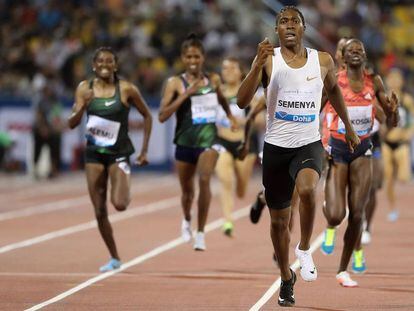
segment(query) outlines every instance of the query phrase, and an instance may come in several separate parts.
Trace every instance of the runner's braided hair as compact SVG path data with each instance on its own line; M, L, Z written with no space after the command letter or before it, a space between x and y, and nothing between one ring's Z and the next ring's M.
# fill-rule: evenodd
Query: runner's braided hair
M202 53L203 55L205 54L203 45L201 41L197 36L195 33L190 33L184 41L181 46L181 53L184 54L186 50L190 47L195 47L199 49Z
M306 26L304 17L301 11L295 6L290 5L288 6L284 6L279 12L276 17L276 26L278 26L281 15L283 13L288 10L292 10L296 11L299 15L301 19L304 29L306 29Z

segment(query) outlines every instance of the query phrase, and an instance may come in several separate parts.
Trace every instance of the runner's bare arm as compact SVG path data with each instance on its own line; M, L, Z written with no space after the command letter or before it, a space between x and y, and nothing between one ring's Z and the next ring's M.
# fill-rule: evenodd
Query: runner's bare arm
M176 112L186 99L196 92L199 87L199 83L201 82L201 79L198 79L192 83L190 87L184 92L181 95L179 91L183 86L181 80L177 77L172 77L168 79L168 80L164 89L161 101L160 109L158 118L161 123L165 122L167 120ZM175 99L174 98L175 94L179 94Z
M68 119L68 126L72 129L79 125L82 119L83 114L87 106L93 97L93 90L89 88L88 81L85 80L80 83L77 88L75 94L75 102L72 109L72 113Z
M252 130L252 126L258 114L262 111L266 109L266 102L264 98L265 97L262 97L249 113L247 117L247 121L245 125L244 134L244 140L240 148L239 147L238 158L242 161L246 156L248 152L250 145L249 147L250 138Z
M379 121L378 122L382 124L386 122L387 117L385 113L380 104L376 102L375 105L375 119Z
M274 53L274 48L267 38L265 40L258 44L257 54L253 62L250 71L242 82L239 89L237 96L237 103L239 107L243 109L247 107L250 103L254 96L258 87L262 81L262 77L264 76L270 77L271 71L271 58Z
M345 103L344 102L341 91L337 83L336 72L334 63L332 57L327 53L323 52L319 52L319 58L321 66L321 72L325 75L322 78L324 82L324 88L327 94L329 100L331 104L343 122L345 126L346 132L346 139L351 152L353 152L354 148L360 143L360 139L356 134L352 126Z
M225 111L226 115L230 121L231 125L232 130L237 130L238 126L238 123L236 119L232 114L227 100L223 94L221 88L221 80L219 75L215 73L214 73L210 75L210 80L212 83L216 91L219 104L222 106L224 111Z
M398 125L399 118L398 111L398 99L395 93L393 91L390 98L386 92L385 87L381 78L379 75L375 75L373 78L375 93L379 103L383 110L387 118L387 125L394 127Z
M133 84L128 82L124 82L125 84L125 89L127 94L128 102L132 102L144 119L144 135L140 154L138 156L137 161L138 165L143 166L148 164L147 155L149 143L152 127L152 116L150 111L138 88Z
M326 92L325 88L323 88L321 102L321 106L320 111L322 111L325 107L328 101L328 96Z
M403 101L404 103L406 108L408 109L410 116L411 119L414 120L414 100L412 96L410 94L406 93L403 96ZM414 134L414 122L411 122L406 132L406 140L411 140Z
M221 80L218 74L214 73L213 72L210 76L210 80L212 84L215 89L217 94L217 98L219 103L223 108L228 118L232 117L232 115L227 100L223 94L221 88Z
M381 106L377 103L375 103L375 119L377 119L381 124L385 123L386 119L386 115L384 111Z

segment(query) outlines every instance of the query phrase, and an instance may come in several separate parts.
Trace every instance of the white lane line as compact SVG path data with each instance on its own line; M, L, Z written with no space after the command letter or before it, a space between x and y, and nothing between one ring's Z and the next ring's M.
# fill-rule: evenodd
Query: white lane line
M2 221L25 217L56 211L79 206L79 204L85 204L91 201L88 195L82 195L75 198L64 199L62 200L40 204L38 205L7 212L0 213L0 221ZM137 185L137 190L132 190L136 193L144 193L151 189L156 185L164 186L170 184L172 184L176 181L172 179L162 178L163 179L158 179L146 181L141 185Z
M12 188L9 184L3 193L0 189L0 201L12 197L15 199L25 199L46 194L57 194L66 193L74 191L81 191L87 188L85 175L84 173L74 176L63 176L60 178L52 181L48 180L37 182L30 179L26 184L19 185L18 188ZM132 182L142 180L153 181L167 178L171 178L170 175L163 174L157 175L139 175L134 175L131 179Z
M87 222L62 229L32 238L0 247L0 254L8 252L13 250L30 246L57 238L88 230L97 227L96 220ZM175 196L170 198L140 206L136 206L124 212L110 215L108 219L112 222L116 222L136 216L147 214L157 211L170 208L179 205L181 197L179 196ZM212 184L212 194L215 195L218 189L218 184Z
M16 210L2 213L0 215L0 221L2 221L19 218L35 215L68 208L81 204L86 203L89 198L89 195L81 195L80 197L60 200L54 202L50 202Z
M279 288L281 283L281 278L279 277L270 287L265 293L249 310L250 311L259 311L261 307L263 307L268 301L276 292ZM321 246L322 243L324 239L324 234L322 231L312 243L310 249L311 253L312 253ZM290 266L292 270L296 271L300 266L299 261L297 260Z
M8 252L13 250L30 246L57 238L69 235L94 228L98 227L97 226L96 220L95 220L72 226L32 238L25 240L0 247L0 254ZM113 223L140 215L148 214L153 212L162 210L177 206L180 204L180 196L175 196L163 200L135 207L121 213L113 214L109 216L111 223Z
M129 261L122 265L120 269L100 274L50 299L25 310L26 311L33 311L38 310L44 307L59 301L91 285L100 281L108 278L131 267L135 266L178 246L185 243L181 238L177 238L152 250ZM205 229L206 232L209 232L219 228L223 225L225 219L221 218L208 224ZM233 213L234 221L245 216L249 214L250 206L243 208L238 210Z

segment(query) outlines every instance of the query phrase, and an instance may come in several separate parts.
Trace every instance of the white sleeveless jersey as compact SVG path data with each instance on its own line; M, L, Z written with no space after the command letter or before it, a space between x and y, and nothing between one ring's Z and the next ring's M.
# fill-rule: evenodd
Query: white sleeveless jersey
M311 143L320 140L319 125L319 115L321 104L321 100L323 85L318 55L318 51L307 48L307 62L303 67L295 69L288 66L282 57L280 48L275 48L274 52L271 77L270 82L266 90L267 98L267 127L264 140L268 143L274 145L287 148L294 148L303 146Z
M379 131L380 127L380 124L378 120L376 119L374 119L374 123L371 131L371 134L373 134Z

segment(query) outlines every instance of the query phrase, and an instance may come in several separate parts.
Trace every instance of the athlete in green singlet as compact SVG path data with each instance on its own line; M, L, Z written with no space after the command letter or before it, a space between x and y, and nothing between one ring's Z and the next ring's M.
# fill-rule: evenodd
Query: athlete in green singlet
M203 71L203 64L205 59L204 51L201 41L192 33L183 43L181 47L181 59L185 66L185 73L175 76L168 79L163 93L159 115L160 122L164 122L175 113L177 122L174 140L176 147L175 157L182 193L181 201L184 215L181 228L183 241L190 242L192 238L191 223L191 207L194 196L194 179L197 172L200 190L198 200L198 228L194 243L194 250L206 250L204 230L207 219L208 211L211 199L210 181L218 156L218 152L211 148L216 138L217 130L215 125L218 105L221 104L232 124L233 129L237 127L237 122L231 114L228 104L220 89L220 78L216 73L208 74Z
M111 226L108 219L107 204L107 195L108 179L111 183L110 200L117 211L125 211L130 201L130 168L129 157L135 151L128 134L128 116L131 105L135 106L144 119L144 137L141 151L135 162L141 166L148 165L147 154L148 146L152 125L152 118L149 110L137 87L125 80L120 80L117 76L117 57L109 47L101 47L95 53L93 60L93 70L96 76L88 81L82 81L76 89L75 100L72 113L68 120L69 125L72 129L79 125L85 110L87 115L86 135L87 143L85 154L85 166L88 188L94 208L99 230L111 256L110 261L100 268L101 273L119 268L121 263L113 236Z

